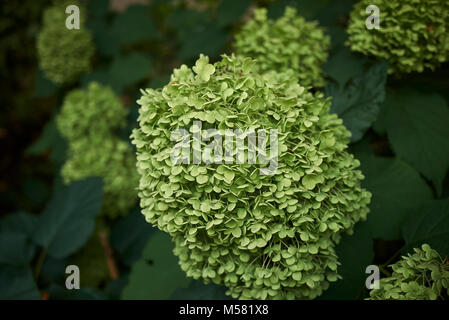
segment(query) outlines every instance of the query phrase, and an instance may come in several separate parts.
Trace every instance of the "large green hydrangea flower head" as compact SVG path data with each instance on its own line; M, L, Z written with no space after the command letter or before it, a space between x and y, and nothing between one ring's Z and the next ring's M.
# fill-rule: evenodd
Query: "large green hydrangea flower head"
M297 14L296 9L287 7L283 16L276 20L268 19L266 8L255 9L254 18L246 23L242 28L240 32L236 34L234 46L237 54L251 57L257 60L257 68L262 72L273 70L282 72L290 69L294 70L302 86L308 86L321 87L325 84L322 66L327 59L330 46L330 39L325 33L323 28L319 27L318 23L314 21L310 22Z
M94 50L92 35L84 25L85 15L85 10L82 6L80 9L80 29L72 29L70 30L66 28L66 20L68 16L65 12L67 5L79 5L78 1L56 1L54 5L45 10L43 18L43 26L37 37L37 47L39 63L47 78L57 84L69 84L75 82L81 74L90 71L91 67L91 60Z
M132 141L137 146L137 166L140 176L139 193L142 212L148 221L173 236L176 246L174 252L179 258L181 267L191 277L227 286L232 297L262 299L313 298L321 294L337 276L338 261L334 248L343 232L351 232L355 222L365 218L369 210L370 193L361 188L362 173L357 169L359 161L346 151L349 133L336 115L329 113L330 100L321 93L312 94L299 84L294 71L284 73L270 72L259 74L255 61L248 57L224 55L221 61L211 65L207 56L200 56L193 69L184 65L174 71L169 84L158 90L146 89L139 100L139 127L133 130ZM241 159L237 149L225 155L223 163L180 164L172 161L172 149L179 141L176 132L183 130L192 135L196 132L207 138L212 127L224 137L222 147L227 148L226 136L232 128L243 134L264 129L271 140L274 129L278 132L278 162L275 170L269 174L261 174L262 163L249 163L249 146L242 147ZM207 150L211 142L201 140L200 150ZM276 152L275 148L266 153L271 158Z
M404 257L399 261L392 265L393 272L391 276L380 280L380 285L379 289L373 289L370 293L370 300L434 300L449 296L449 263L441 258L437 251L433 250L428 244L424 244L421 248L415 248L414 253Z
M104 177L104 198L102 210L103 214L111 218L124 214L134 205L137 198L138 175L136 169L135 156L130 144L116 137L115 130L125 125L127 112L110 88L102 86L96 83L91 83L88 88L84 90L76 89L67 94L60 113L56 119L57 126L62 135L67 139L69 144L68 159L62 168L61 173L65 183L79 180L92 176Z
M389 73L400 73L421 72L427 68L434 69L444 62L449 60L449 2L445 0L403 0L399 1L379 0L363 0L356 4L350 16L350 22L347 30L349 37L348 43L352 50L381 59L387 59L390 63ZM380 11L380 28L368 30L365 24L368 15L365 11L369 5L376 5Z

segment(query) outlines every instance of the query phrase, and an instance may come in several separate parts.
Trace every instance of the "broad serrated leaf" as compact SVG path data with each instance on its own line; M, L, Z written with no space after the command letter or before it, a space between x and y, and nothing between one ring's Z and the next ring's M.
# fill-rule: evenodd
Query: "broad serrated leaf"
M251 0L222 0L219 5L218 10L217 21L220 26L227 26L239 20L246 11L251 3Z
M345 126L352 133L351 142L355 142L361 139L366 131L376 119L379 111L379 104L384 100L385 94L385 85L387 77L388 64L385 62L380 62L373 65L360 75L354 78L341 89L337 83L329 83L325 89L325 94L332 97L331 112L336 113L342 118Z
M58 130L55 123L54 118L44 126L44 127L41 135L38 140L31 145L26 151L26 154L35 155L41 155L51 150L50 159L54 162L58 164L64 162L66 153L67 145L65 140L63 139Z
M389 240L401 238L401 228L402 224L407 218L411 210L423 201L432 199L432 194L431 190L427 184L413 168L403 161L397 158L387 158L375 157L374 155L362 152L355 155L361 162L361 169L366 178L361 185L372 193L372 197L368 222L372 231L374 237Z
M393 149L395 153L409 163L431 181L440 195L442 191L442 184L449 165L449 109L444 98L436 94L423 94L413 91L404 89L388 95L385 108L387 113L387 133Z
M102 179L97 177L75 182L56 191L46 208L39 218L33 237L34 241L46 249L48 254L55 258L63 258L73 253L77 250L86 242L93 231L96 217L100 213L103 196L103 184Z
M34 281L31 269L22 267L15 267L3 265L0 265L0 300L36 300L40 299L40 294L36 285Z
M186 276L179 266L177 257L172 253L174 246L170 236L161 232L159 232L151 237L142 255L142 258L133 265L129 278L129 282L123 291L122 296L123 299L136 299L140 300L155 299L169 299L177 288L184 288L188 286L190 280Z
M148 240L153 234L155 230L152 226L145 221L145 217L141 214L140 209L133 210L129 215L122 218L116 223L111 232L111 243L116 252L124 263L129 266L130 266L139 259L145 246L148 242Z
M449 257L449 199L445 199L443 200L436 200L424 202L422 205L415 208L403 226L402 231L403 236L406 242L406 247L405 251L412 252L413 248L419 247L426 242L442 256Z
M373 239L369 224L366 222L359 222L355 227L353 235L344 235L336 248L337 255L341 264L338 268L338 274L343 278L331 284L330 288L319 299L358 299L363 298L363 294L365 290L365 280L368 275L365 272L367 266L371 264L374 258ZM367 218L370 219L371 212Z
M325 73L333 79L336 80L340 88L344 88L344 87L350 79L360 75L363 71L364 64L366 63L366 58L363 58L351 52L351 50L347 47L340 47L335 53L330 56L328 60L323 66Z
M26 235L22 233L12 232L10 231L0 232L0 264L4 264L16 266L22 266L26 265L30 262L34 255L35 247Z
M180 37L181 47L178 53L180 60L189 59L197 56L202 53L209 56L214 56L218 55L228 39L228 34L225 32L214 23L209 23L198 26L190 30L187 33L183 33Z
M153 39L157 36L157 30L153 23L150 14L148 5L132 5L123 13L118 15L112 23L111 29L114 36L121 44L130 44Z
M146 78L149 74L152 64L150 59L142 53L135 52L124 56L117 56L112 63L108 71L108 83L116 92L120 93L125 87L138 82Z
M21 233L31 238L33 234L38 220L38 216L25 212L18 212L7 215L0 220L0 231L4 232L8 231L9 232Z

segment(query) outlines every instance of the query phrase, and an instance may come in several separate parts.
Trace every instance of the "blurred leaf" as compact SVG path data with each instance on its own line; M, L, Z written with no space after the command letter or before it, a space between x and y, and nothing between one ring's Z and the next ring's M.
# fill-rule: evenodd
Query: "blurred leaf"
M69 290L57 284L53 284L46 290L49 294L51 300L103 300L107 299L106 295L99 291L89 288L82 288L74 290Z
M23 212L19 212L10 214L0 219L0 230L3 232L9 231L10 232L20 233L25 235L31 238L34 232L38 220L38 216L33 215L29 213Z
M50 159L55 163L60 164L64 162L65 158L66 150L67 146L65 141L59 133L54 118L53 118L44 126L43 131L39 139L34 143L26 150L26 154L35 155L41 155L51 150Z
M119 42L121 44L129 44L154 39L157 35L157 31L152 21L147 5L133 5L128 7L124 13L118 15L112 23L111 29L114 36Z
M208 15L204 12L197 11L193 10L174 10L167 18L167 24L177 32L181 37L186 34L191 30L198 26L200 26L206 23L208 19Z
M331 112L336 113L342 118L345 126L352 134L351 143L361 139L366 131L376 119L379 109L379 104L384 100L385 94L385 86L387 75L388 64L385 62L379 62L370 67L366 72L354 78L341 89L336 83L331 83L326 86L325 90L326 96L332 96Z
M15 267L10 266L0 265L0 300L35 300L40 299L40 294L36 285L34 281L32 273L29 268Z
M81 77L81 85L83 88L87 88L90 82L98 82L102 84L107 86L110 85L109 82L110 81L109 77L108 70L104 68L97 68L92 72L87 74L83 74Z
M35 79L35 84L34 95L37 97L48 97L56 93L57 89L57 87L49 80L45 78L43 73L41 69L37 69Z
M179 266L177 257L172 253L174 246L169 235L161 232L159 232L151 237L142 255L142 258L133 265L129 278L129 282L123 291L122 296L123 299L169 299L173 293L178 288L187 287L190 281L186 276Z
M193 58L197 58L202 53L211 56L218 55L228 39L228 35L222 28L217 25L216 21L209 21L209 18L205 12L200 12L192 10L177 10L170 15L167 20L168 25L175 29L178 41L179 41L181 46L177 56L184 61Z
M89 1L88 4L88 8L89 16L95 17L97 19L105 18L109 11L109 0L97 0L93 1Z
M202 53L211 57L218 55L228 39L228 35L214 23L207 23L209 24L200 25L191 30L180 39L182 45L178 54L180 59L183 60L198 57Z
M449 109L443 97L435 94L422 94L409 90L401 90L388 96L386 105L387 119L387 133L393 149L397 155L407 161L419 171L427 178L432 181L439 195L442 193L442 183L449 166Z
M341 240L340 244L335 248L341 264L338 268L338 272L343 278L331 284L330 287L319 299L361 299L364 292L366 276L368 276L365 272L367 266L372 264L374 258L373 239L368 222L359 222L355 227L353 235L344 235ZM370 213L367 218L369 220L372 213Z
M362 56L357 55L351 51L348 47L345 46L338 49L334 54L330 56L326 63L323 66L325 73L333 79L337 81L339 88L344 88L344 87L350 79L361 75L364 69L364 65L368 60Z
M88 239L94 228L96 216L100 213L103 195L102 186L103 186L102 179L98 178L89 178L84 180L75 182L66 187L57 190L44 211L40 216L33 237L37 243L47 249L48 254L55 258L63 258L73 253L81 247Z
M221 0L220 4L218 8L218 13L217 20L219 26L227 26L233 23L241 18L251 4L251 0Z
M405 223L402 229L402 233L406 242L406 251L412 252L413 248L419 247L426 242L442 256L449 257L449 199L445 199L443 200L436 200L424 202L422 205L414 209Z
M400 231L402 223L406 220L411 210L424 201L432 198L432 192L426 183L414 169L404 162L397 158L386 158L376 157L371 154L362 152L354 154L361 162L361 167L362 171L365 176L362 186L372 193L372 198L370 207L371 211L368 216L368 222L374 237L387 240L400 239L401 235Z
M152 65L151 60L147 57L141 53L135 52L130 54L122 56L117 56L112 63L108 71L108 82L111 86L116 92L120 93L125 87L138 82L142 80L148 76Z
M24 234L15 232L8 231L4 231L0 233L0 264L6 264L16 266L24 266L28 264L34 256L35 250L34 245L30 242L28 237Z
M95 45L96 51L103 55L108 56L117 56L120 52L120 45L117 38L111 31L111 27L106 21L101 19L96 18L88 21L87 26L92 32Z
M297 9L299 14L307 19L316 19L317 16L321 9L322 10L324 5L324 1L320 0L300 0L302 1L294 0L282 0L278 1L273 1L273 4L269 6L268 10L268 14L269 18L276 19L284 14L285 8L287 6L293 7Z
M141 214L140 209L135 209L129 214L118 221L113 228L111 232L111 244L122 260L126 265L130 266L140 258L143 250L148 242L149 237L153 234L155 230L149 223L145 221L145 217Z
M199 280L193 280L187 288L178 288L174 293L171 298L175 300L231 300L233 299L225 294L226 288L222 286L216 285L212 283L206 284Z
M111 280L108 284L106 290L106 292L109 298L112 299L116 300L120 299L123 290L126 286L129 280L129 275L130 274L126 273L125 274L121 273L119 279L115 280Z
M29 177L24 181L23 186L23 192L26 197L31 200L33 204L37 204L39 205L45 203L49 197L51 192L50 187L42 180L35 177Z
M50 256L46 256L40 273L39 280L41 282L45 281L46 282L53 283L58 282L64 280L64 282L67 275L65 272L66 267L71 264L68 258L60 259L55 259Z
M167 75L163 76L152 78L148 86L150 88L156 89L161 88L167 84L170 80L170 75Z

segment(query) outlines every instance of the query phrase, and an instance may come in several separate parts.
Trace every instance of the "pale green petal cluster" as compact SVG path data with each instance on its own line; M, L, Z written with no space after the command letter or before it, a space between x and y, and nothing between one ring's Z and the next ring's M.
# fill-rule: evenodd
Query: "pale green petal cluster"
M69 15L65 13L67 5L79 5L78 1L59 1L54 5L45 10L43 20L43 25L37 37L37 47L39 63L47 78L57 84L69 84L75 82L81 74L90 71L91 67L91 61L94 51L94 47L91 32L83 25L85 14L84 6L80 8L80 29L74 29L70 30L66 28L66 20Z
M303 86L323 87L325 83L322 66L327 59L330 46L330 39L325 33L323 28L319 27L318 23L314 21L310 22L297 14L296 9L287 6L284 16L276 20L267 19L267 10L264 8L256 9L254 13L254 18L245 24L240 31L236 34L234 46L236 54L248 56L257 60L257 67L260 72L265 72L271 70L281 72L291 69L299 79L300 84Z
M90 176L99 176L104 178L104 198L102 212L107 216L112 218L126 213L134 204L137 198L138 175L135 166L135 158L131 146L117 137L115 131L125 125L127 112L111 89L92 82L86 90L77 89L70 92L66 97L60 113L57 118L58 129L69 142L69 151L68 158L61 171L62 177L66 183L83 179Z
M347 30L349 37L348 43L353 51L355 51L389 61L390 73L400 73L421 72L428 68L433 70L442 63L449 60L449 0L403 0L399 1L383 0L363 0L356 4L350 16L350 22ZM376 5L380 11L380 28L367 30L365 22L369 15L365 9L370 5Z
M440 257L440 255L427 244L423 244L421 248L415 248L414 253L404 257L399 261L392 265L393 272L391 276L380 280L380 288L371 290L369 300L432 300L441 299L449 295L449 264Z
M184 65L174 71L169 84L159 90L145 89L139 101L139 127L133 130L132 141L137 147L137 167L140 175L139 194L142 211L148 221L172 236L176 244L174 252L179 258L182 269L191 277L227 286L232 297L244 299L288 299L315 298L328 288L329 282L337 280L338 257L335 252L335 246L344 232L351 232L355 223L366 218L371 194L361 187L362 174L357 168L361 163L346 151L349 134L336 114L329 114L330 100L321 93L313 94L299 84L295 71L283 73L269 72L260 74L254 60L248 57L223 55L222 60L212 65L207 57L201 55L192 69ZM279 130L279 154L277 171L271 175L260 175L260 164L243 163L215 164L172 164L170 153L176 142L170 140L172 131L183 128L196 130L193 121L201 121L203 129L252 129ZM209 143L202 141L202 150ZM245 160L249 154L245 148Z

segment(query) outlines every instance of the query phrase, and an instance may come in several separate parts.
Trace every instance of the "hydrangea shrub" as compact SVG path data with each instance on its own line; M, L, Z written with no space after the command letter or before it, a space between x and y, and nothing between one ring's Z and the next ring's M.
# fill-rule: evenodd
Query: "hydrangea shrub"
M272 72L260 73L255 61L248 57L223 55L221 61L210 65L208 57L201 55L192 69L183 65L172 74L170 83L158 90L146 89L139 100L139 125L132 133L132 142L137 148L137 167L140 175L139 192L141 208L146 220L172 236L175 242L175 253L188 276L227 286L229 294L236 298L277 299L315 298L328 288L329 282L337 280L338 258L335 253L335 246L344 232L351 233L355 223L366 218L371 195L360 186L363 175L357 168L361 163L346 151L350 134L336 114L329 114L331 101L320 93L313 94L298 84L297 73L291 70L284 73ZM272 175L260 175L260 164L243 163L213 164L177 164L172 162L170 154L175 142L171 141L172 132L179 129L196 130L195 121L201 121L203 133L206 128L227 129L278 129L278 168ZM202 141L202 149L209 143Z
M380 285L379 289L373 289L370 293L370 300L436 300L449 295L449 264L440 257L440 255L427 244L423 244L421 248L415 248L414 253L404 257L399 261L392 265L393 272L391 276L380 280Z
M91 59L94 53L94 48L92 35L84 25L84 8L80 8L80 29L72 29L70 30L66 28L66 20L68 16L64 11L68 5L79 5L78 1L56 1L54 5L45 10L43 18L43 25L37 37L37 48L39 63L47 78L57 84L69 84L75 82L81 74L90 71L91 67Z
M302 16L298 15L296 9L290 7L286 7L284 15L277 20L267 19L267 10L264 8L254 10L254 18L246 23L236 35L234 45L236 54L248 56L257 60L257 69L261 72L273 70L282 72L290 69L294 71L296 76L302 86L308 86L321 87L325 84L322 66L327 59L330 46L330 37L326 35L323 28L319 27L318 23L314 21L306 21Z
M376 57L380 59L387 59L390 63L390 73L400 73L421 72L428 68L433 70L441 64L449 59L449 2L445 0L403 0L399 1L381 0L363 0L356 4L350 16L350 22L347 30L349 37L348 43L353 51ZM376 5L380 11L380 29L367 30L365 23L368 15L365 11L369 5Z
M66 96L60 113L57 118L57 125L60 132L69 141L69 151L68 158L62 169L61 173L65 183L83 179L90 176L99 176L104 178L104 198L102 212L110 218L127 213L134 204L137 198L138 175L135 166L135 157L131 146L126 142L119 139L116 135L116 130L125 127L127 112L112 90L97 83L90 83L86 90L77 89L72 91Z

